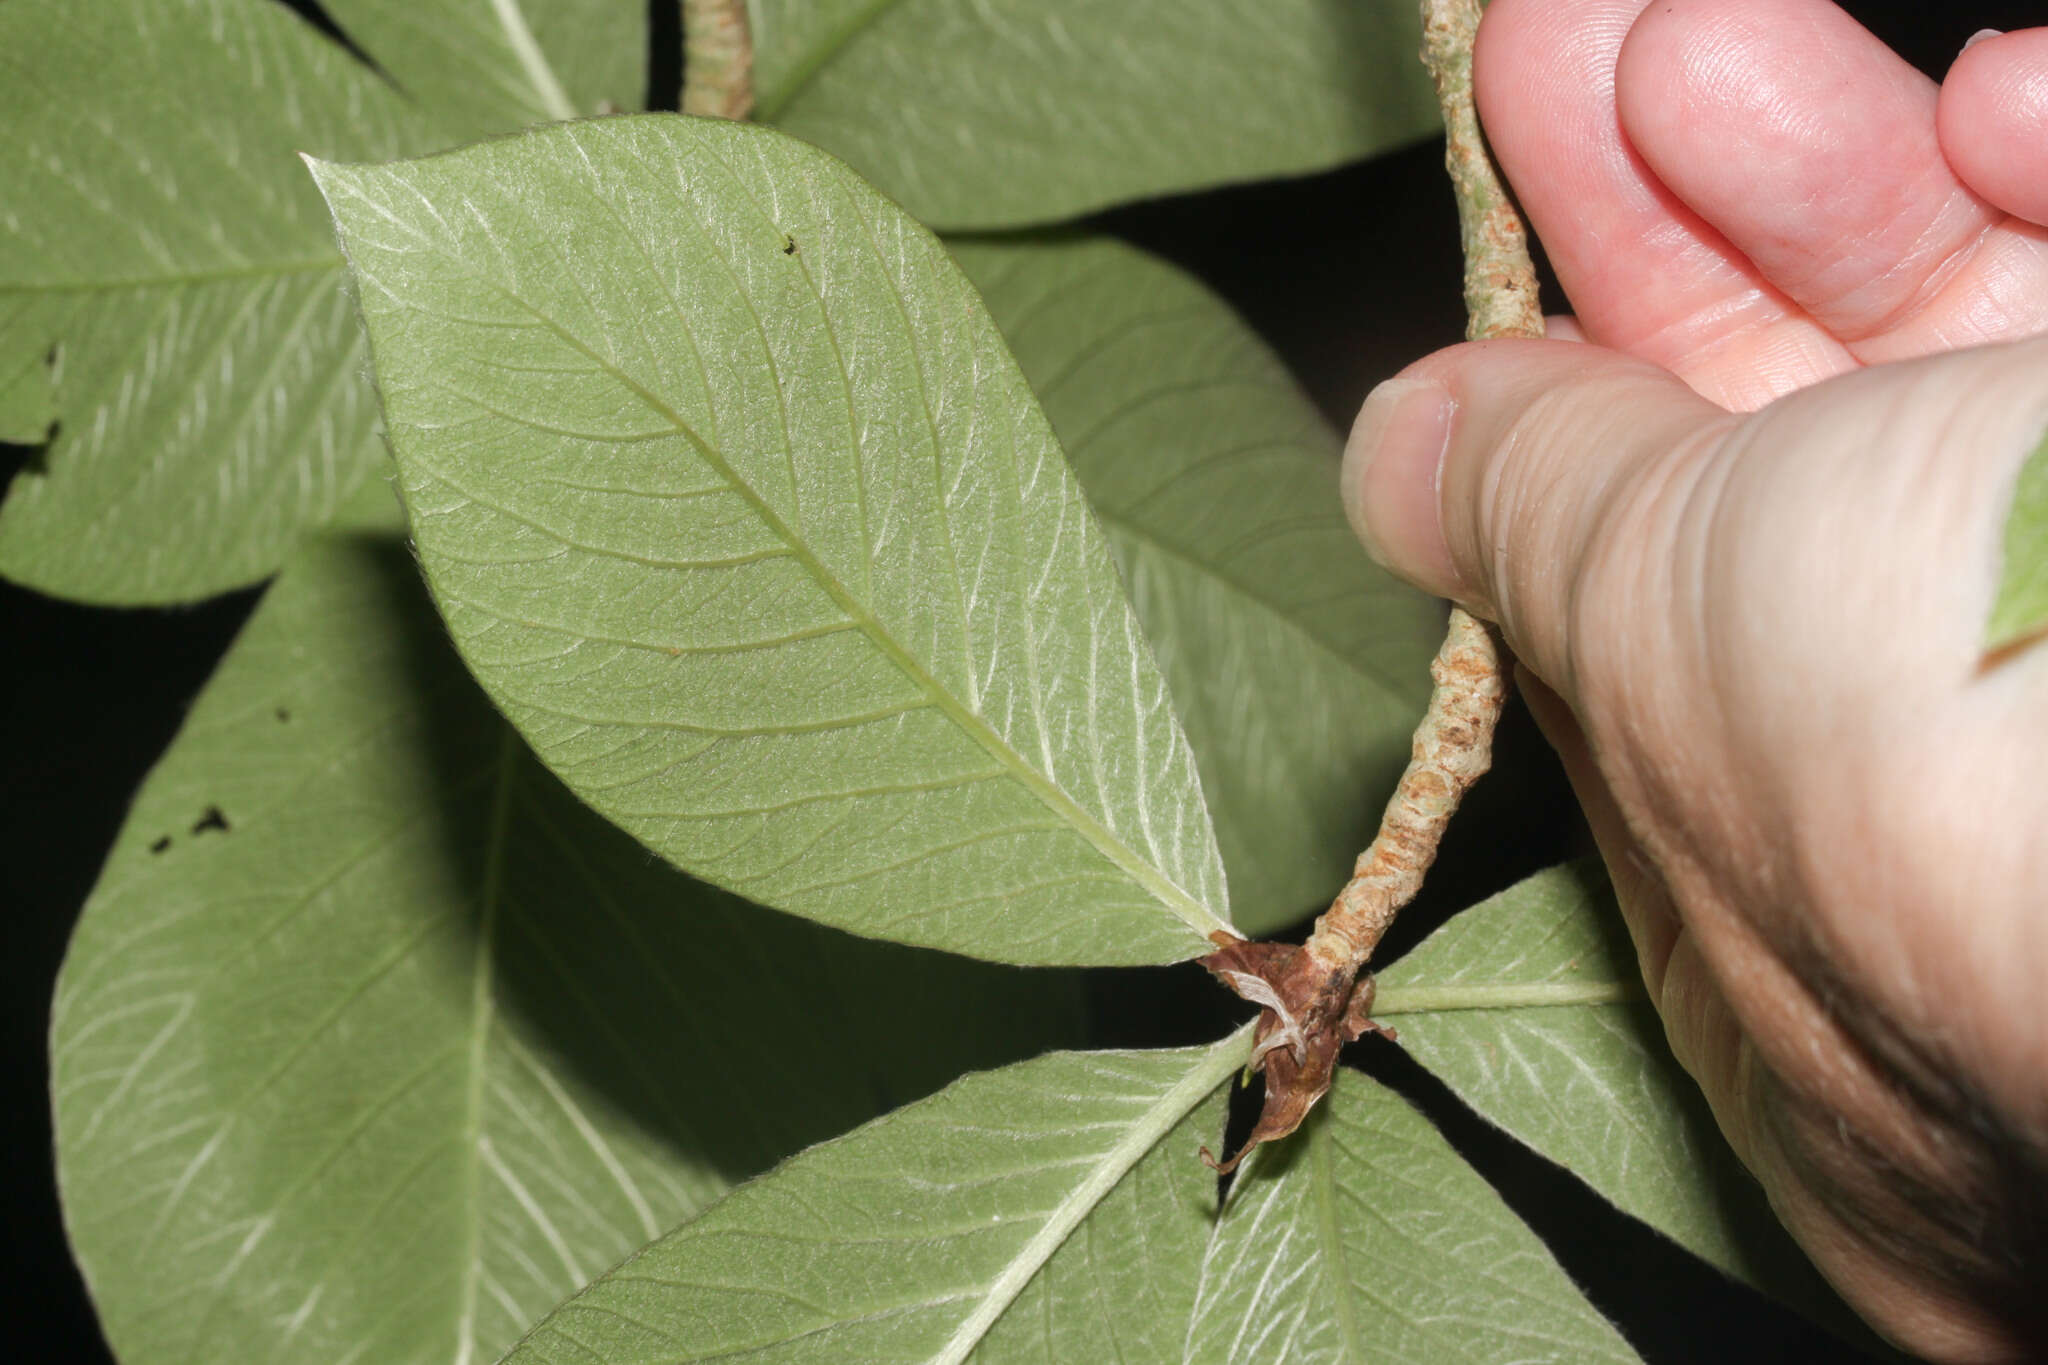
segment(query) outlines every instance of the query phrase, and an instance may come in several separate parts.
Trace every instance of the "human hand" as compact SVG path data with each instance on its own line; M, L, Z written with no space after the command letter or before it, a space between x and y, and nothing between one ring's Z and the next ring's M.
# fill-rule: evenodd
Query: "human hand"
M1909 1349L1941 1359L2041 1359L2048 1345L2048 878L2048 648L1986 664L1981 651L2013 479L2048 415L2048 30L2014 34L1971 48L1938 92L1823 0L1493 0L1477 49L1477 96L1495 150L1578 312L1560 331L1593 342L1483 342L1438 352L1374 393L1353 434L1344 484L1362 535L1395 571L1498 622L1522 664L1526 693L1588 810L1671 1042L1789 1228L1854 1307Z

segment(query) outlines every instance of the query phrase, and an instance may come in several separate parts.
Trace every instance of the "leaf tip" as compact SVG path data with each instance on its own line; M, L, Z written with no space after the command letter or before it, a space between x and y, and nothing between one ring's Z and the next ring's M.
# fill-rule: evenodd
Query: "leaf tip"
M325 160L306 151L297 153L317 188L327 202L331 213L334 209L334 188L342 179L349 168L342 163Z

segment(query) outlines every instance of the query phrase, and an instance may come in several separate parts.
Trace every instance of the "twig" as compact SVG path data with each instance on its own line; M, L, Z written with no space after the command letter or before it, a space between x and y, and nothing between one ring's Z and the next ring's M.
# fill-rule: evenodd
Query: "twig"
M1397 913L1418 893L1450 819L1464 795L1490 765L1492 737L1506 693L1501 649L1487 627L1460 609L1453 609L1444 641L1430 669L1435 689L1415 732L1411 759L1386 809L1374 841L1358 859L1352 877L1317 923L1304 951L1328 967L1363 968Z
M1472 92L1472 53L1481 14L1481 0L1422 0L1423 58L1436 85L1446 127L1446 165L1458 204L1464 260L1464 295L1468 316L1467 338L1471 340L1512 337L1542 338L1545 334L1536 281L1524 225L1485 145Z
M1245 1147L1217 1168L1228 1171L1259 1143L1285 1136L1296 1128L1330 1086L1341 1045L1379 1027L1370 1018L1374 979L1361 974L1393 918L1418 892L1448 823L1466 791L1490 766L1492 737L1506 694L1504 652L1488 627L1453 606L1444 642L1432 666L1433 694L1414 736L1413 753L1372 843L1358 860L1352 876L1302 946L1228 941L1202 962L1238 994L1263 1006L1253 1061L1268 1077L1264 1109ZM1425 63L1435 80L1447 130L1446 162L1459 207L1469 339L1544 335L1536 282L1521 220L1486 151L1472 96L1471 61L1481 10L1480 0L1422 0Z
M685 53L685 84L681 103L683 113L746 120L755 106L752 79L753 53L744 0L682 0Z

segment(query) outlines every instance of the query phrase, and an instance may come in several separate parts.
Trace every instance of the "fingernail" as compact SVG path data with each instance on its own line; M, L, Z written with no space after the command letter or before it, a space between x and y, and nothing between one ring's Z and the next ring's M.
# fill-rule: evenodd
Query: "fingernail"
M1961 50L1966 51L1982 42L2002 36L2004 31L1987 28L1978 31L1966 40Z
M1442 467L1456 405L1447 389L1433 381L1399 377L1383 382L1369 394L1347 442L1343 479L1344 499L1351 522L1371 558L1393 572L1438 595L1453 595L1457 578L1443 534L1438 498Z

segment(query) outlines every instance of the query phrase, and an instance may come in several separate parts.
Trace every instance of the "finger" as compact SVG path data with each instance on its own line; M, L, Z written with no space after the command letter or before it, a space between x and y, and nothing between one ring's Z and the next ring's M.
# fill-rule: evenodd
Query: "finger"
M2048 27L2001 34L1971 44L1953 64L1939 91L1936 125L1942 151L1952 169L1970 189L1998 208L2035 224L2048 224Z
M1354 524L1375 559L1429 592L1459 601L1500 624L1517 656L1574 705L1567 591L1614 498L1631 478L1734 419L1663 369L1601 347L1545 340L1466 343L1435 354L1378 387L1368 398L1348 443L1344 487Z
M1592 659L1609 687L1644 687L1661 672L1680 682L1701 671L1759 737L1781 724L1793 732L1775 737L1797 751L1809 708L1786 706L1783 678L1808 675L1840 688L1881 685L1887 697L1946 696L1975 676L2013 473L2048 418L2048 392L2040 383L2047 339L1863 370L1789 397L1746 420L1713 406L1665 371L1601 347L1546 341L1469 342L1428 356L1372 393L1351 434L1343 485L1354 523L1376 557L1400 576L1500 623L1514 652L1583 715L1580 673ZM1855 713L1890 716L1859 693ZM1902 559L1925 570L1901 575ZM1668 712L1670 697L1644 703Z
M1624 39L1648 0L1492 0L1475 50L1475 91L1489 139L1589 339L1673 369L1706 396L1730 408L1754 408L1777 394L1854 366L1849 352L1769 285L1755 267L1664 186L1623 137L1615 108L1615 67Z
M2035 226L2018 224L1973 192L1950 168L1935 130L1936 87L1829 0L1665 0L1643 11L1619 52L1616 105L1625 136L1659 180L1760 270L1764 279L1869 364L2006 339L2048 329L2048 238Z
M1576 318L1570 315L1547 315L1544 320L1545 335L1548 339L1566 341L1585 342L1588 338Z

